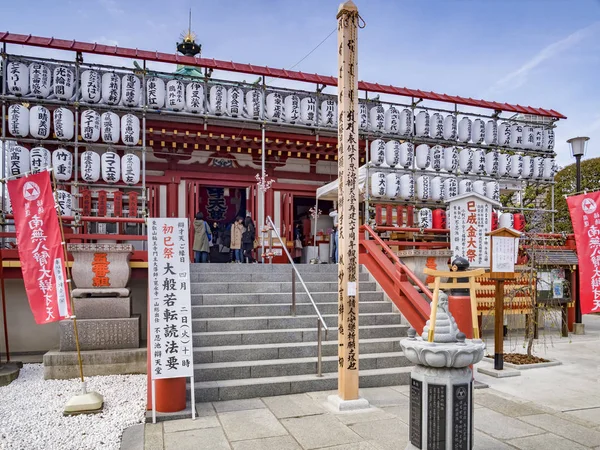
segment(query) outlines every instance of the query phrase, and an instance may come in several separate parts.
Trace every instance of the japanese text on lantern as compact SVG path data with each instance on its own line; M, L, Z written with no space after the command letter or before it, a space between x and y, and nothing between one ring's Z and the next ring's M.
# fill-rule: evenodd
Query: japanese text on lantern
M149 270L150 288L149 303L151 341L149 347L151 354L153 378L193 377L193 349L191 323L191 300L189 283L188 227L186 219L166 218L164 219L149 219L150 230L149 237Z

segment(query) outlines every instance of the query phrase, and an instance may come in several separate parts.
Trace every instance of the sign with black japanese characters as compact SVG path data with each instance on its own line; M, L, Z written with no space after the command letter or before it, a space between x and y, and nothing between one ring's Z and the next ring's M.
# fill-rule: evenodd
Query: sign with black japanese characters
M422 381L411 379L410 394L410 407L409 411L410 417L410 440L411 444L420 449L422 444Z
M428 396L427 421L427 450L446 450L446 416L447 412L446 385L429 384L427 391Z
M149 276L149 347L153 379L193 377L193 356L191 302L189 269L190 265L188 247L188 219L178 218L148 218Z
M453 438L453 450L469 450L469 439L470 431L469 420L472 421L472 417L469 419L469 395L471 391L470 384L466 384L453 385L453 410L452 414Z

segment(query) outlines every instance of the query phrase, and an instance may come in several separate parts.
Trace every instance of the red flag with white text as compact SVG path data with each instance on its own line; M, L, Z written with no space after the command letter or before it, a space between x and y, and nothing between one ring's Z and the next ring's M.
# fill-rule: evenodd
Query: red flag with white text
M577 250L579 275L580 279L580 298L581 314L600 312L600 191L567 197L567 201L574 231Z
M24 282L31 309L37 324L51 323L70 317L72 313L68 299L68 290L64 257L60 230L50 178L48 170L39 173L8 181L7 186L13 208L18 248Z

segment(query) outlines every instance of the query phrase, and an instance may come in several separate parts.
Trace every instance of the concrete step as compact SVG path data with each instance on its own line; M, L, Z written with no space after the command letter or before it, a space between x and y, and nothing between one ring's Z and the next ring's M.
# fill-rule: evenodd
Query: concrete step
M290 267L288 276L280 272L250 273L236 273L235 278L235 282L274 282L291 281L292 271ZM230 273L216 272L191 272L191 283L200 282L231 282L232 278ZM337 282L337 272L310 272L308 273L301 273L302 279L306 282ZM367 273L359 273L359 281L369 281L371 276ZM298 277L296 282L299 282Z
M288 376L317 373L317 357L300 358L269 360L260 360L214 363L194 364L195 381L211 381ZM402 352L360 354L359 364L360 370L367 370L400 367L405 367L411 364ZM322 357L322 372L335 372L338 367L338 355Z
M315 357L317 356L317 342L309 342L277 343L270 344L199 347L194 348L194 363L211 363L237 361L268 360ZM391 337L367 339L360 336L360 354L396 352L401 352L400 337ZM338 352L338 341L324 340L322 344L322 356L335 356Z
M304 328L308 328L314 325L316 328L317 318L317 314L304 316L278 316L213 318L193 319L192 328L193 332L218 332L220 331L251 330L293 329ZM365 313L359 312L359 324L366 325L378 325L401 324L401 315L393 312L381 313ZM337 327L338 321L338 313L333 314L322 314L324 320L327 326L331 328Z
M338 372L324 373L322 377L318 377L314 374L310 374L280 377L254 378L235 380L208 381L194 382L196 402L208 402L261 397L337 389ZM359 383L362 388L383 386L404 385L409 384L411 367L397 367L393 368L365 370L359 370Z
M238 305L261 304L282 304L287 303L291 304L292 298L292 293L240 293L236 294L232 293L222 293L218 294L191 294L191 301L192 305ZM322 303L336 302L338 297L337 287L335 290L328 292L311 292L312 297L316 304ZM360 302L381 301L384 299L384 293L379 291L369 292L359 292ZM299 285L296 296L296 303L309 303L309 298Z
M190 273L281 273L289 273L292 269L290 264L237 264L233 263L213 264L199 264L194 263L190 264ZM338 269L337 265L331 264L297 264L296 267L301 274L308 273L337 273ZM361 266L361 271L366 273L366 269Z
M292 307L291 302L287 304L263 304L241 305L202 305L192 306L192 318L221 318L244 317L283 316L288 316L292 314ZM385 300L374 302L361 302L360 307L360 313L377 313L392 312L394 305L390 302ZM312 303L296 303L296 316L310 315L314 315L315 311ZM318 303L318 309L321 314L335 314L338 310L338 302Z
M235 293L292 293L292 281L282 282L237 282L237 276L231 275L236 282L191 283L191 294L212 294ZM338 284L336 280L335 282L305 282L308 292L334 292L338 290ZM360 282L359 287L359 291L366 292L371 292L376 290L376 282ZM303 287L300 282L296 282L296 292L303 292Z
M309 328L285 329L257 330L246 330L203 332L193 332L193 343L194 347L232 346L239 345L255 345L275 343L294 342L315 342L317 339L317 321L315 318L314 325ZM406 336L408 326L403 324L369 325L360 324L359 329L360 337L365 339L391 337L399 338ZM327 334L327 339L323 329L323 340L330 340L337 341L337 328L332 327Z

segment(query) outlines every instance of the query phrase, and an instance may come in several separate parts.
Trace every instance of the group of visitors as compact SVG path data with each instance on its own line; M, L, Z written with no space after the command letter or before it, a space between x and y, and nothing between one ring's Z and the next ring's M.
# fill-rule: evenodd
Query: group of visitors
M254 253L256 236L256 228L250 214L247 212L245 220L240 216L236 217L233 223L228 224L219 238L219 252L224 252L230 255L227 262L242 263L255 263ZM204 219L203 213L198 212L195 217L194 224L194 240L193 244L194 258L194 262L199 263L209 263L210 248L213 244L218 245L213 240L213 233L210 226ZM219 230L215 223L214 230Z

